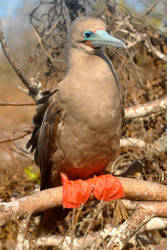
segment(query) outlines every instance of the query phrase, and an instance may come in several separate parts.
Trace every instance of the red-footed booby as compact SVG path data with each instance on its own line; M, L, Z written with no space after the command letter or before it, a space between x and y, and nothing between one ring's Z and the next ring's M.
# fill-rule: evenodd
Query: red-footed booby
M68 36L66 49L67 67L65 78L60 82L54 90L43 92L43 97L38 101L37 110L33 120L35 127L31 138L26 147L31 147L31 151L35 151L35 162L40 167L41 181L41 190L59 186L62 178L63 186L63 206L69 208L78 207L89 199L90 194L93 193L97 199L106 201L122 197L124 193L120 182L111 175L94 176L100 174L106 167L109 163L115 159L115 155L119 148L120 134L122 122L123 106L123 94L112 64L103 51L103 47L109 46L125 48L125 46L123 42L107 33L105 24L99 19L88 17L78 17L72 24Z

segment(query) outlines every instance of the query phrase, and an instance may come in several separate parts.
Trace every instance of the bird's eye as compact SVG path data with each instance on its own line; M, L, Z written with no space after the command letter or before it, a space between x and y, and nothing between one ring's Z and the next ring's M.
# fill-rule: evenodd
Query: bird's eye
M84 34L84 38L88 39L92 37L93 37L93 32L89 31L85 31Z

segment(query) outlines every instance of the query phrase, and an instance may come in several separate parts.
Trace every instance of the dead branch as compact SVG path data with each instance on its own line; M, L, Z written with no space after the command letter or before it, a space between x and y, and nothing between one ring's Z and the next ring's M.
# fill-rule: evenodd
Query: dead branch
M1 210L0 219L1 225L9 220L9 219L22 216L27 215L46 210L46 209L61 205L62 201L62 187L59 187L50 189L38 192L34 194L14 201L8 202L4 202L0 203L0 212ZM119 179L123 186L125 194L125 198L134 200L150 201L148 200L155 201L167 201L167 186L161 184L145 181L126 178L120 178ZM164 204L164 208L166 212L167 206L166 202ZM93 197L90 198L93 199ZM165 205L166 204L166 208Z
M152 5L148 7L148 8L143 15L143 16L148 15L152 12L152 10L156 7L159 2L159 0L156 0Z
M167 218L155 217L153 218L146 224L141 228L140 232L154 230L158 230L167 228ZM134 201L123 199L122 201L123 205L127 208L125 209L132 210L136 210L138 206L139 206L144 203L139 201Z
M144 43L147 48L152 51L153 54L157 56L157 57L165 62L167 62L167 56L160 51L154 46L152 44L148 36L147 35L145 42Z
M126 221L121 225L117 228L112 229L110 242L108 244L109 247L118 246L120 250L121 249L126 246L131 237L137 232L138 232L141 227L145 224L152 218L156 216L162 216L166 217L167 215L167 202L158 203L156 202L147 202L138 206L137 208L128 219L127 221Z
M34 25L33 27L32 25L34 33L39 43L39 45L40 45L42 50L46 55L49 59L52 64L53 68L54 66L54 59L49 52L45 49L42 39L37 30Z
M167 216L167 202L158 203L156 202L146 202L142 203L138 203L135 211L132 214L123 224L118 227L114 227L108 223L103 230L92 234L87 236L85 241L85 237L75 238L73 242L73 250L79 250L81 246L85 249L95 244L97 248L105 239L111 238L109 242L106 249L113 249L116 245L120 249L126 246L130 239L135 233L139 232L140 228L150 230L154 230L156 226L150 228L151 223L152 225L153 220L157 222L157 219L161 221L161 228L167 223L163 223L161 218L157 218L153 219L154 216ZM49 237L43 237L38 239L36 244L39 246L45 245L46 246L58 246L62 243L62 249L70 249L71 236L62 237L64 236L51 236ZM150 219L152 222L147 223Z
M160 138L155 141L151 144L147 143L143 140L138 138L122 138L120 141L120 146L123 147L133 147L144 148L149 152L147 153L152 153L167 152L167 130L165 130L165 131L161 136Z
M154 46L152 44L147 34L145 33L134 33L127 31L129 30L121 29L120 31L125 34L130 36L133 40L134 41L130 41L126 40L127 44L126 48L130 49L130 48L134 47L137 43L142 42L144 42L145 47L160 59L165 62L167 62L167 56L160 51Z
M21 139L25 137L31 133L32 133L32 130L27 130L22 133L22 134L15 136L5 139L0 140L0 143L5 143L15 141Z
M20 79L29 91L28 90L28 94L36 101L39 99L40 95L40 91L39 91L41 86L40 85L38 82L28 80L19 67L10 53L9 49L5 40L4 34L1 22L0 20L0 41L2 48L3 51L8 61L11 65L14 70Z
M38 238L36 244L36 246L55 246L59 247L61 244L61 250L69 250L72 248L70 247L71 237L69 236L57 236L53 235L51 236L47 236ZM73 250L80 250L82 245L82 249L86 249L91 246L98 239L99 235L98 233L94 233L90 235L87 235L85 242L84 241L84 237L76 238L74 239L73 244Z
M9 202L4 202L0 203L0 212L1 210L0 219L0 224L2 225L10 219L13 218L13 219L22 216L26 215L30 215L36 212L44 211L45 210L52 207L61 205L62 199L62 187L57 187L59 188L55 188L42 191L26 197L20 198L20 199Z
M33 106L36 104L33 102L9 102L0 100L0 106Z
M127 107L125 109L125 117L126 119L130 119L134 118L143 117L153 113L161 112L167 110L167 96L165 96L159 99L145 104L141 104L133 106Z
M29 215L25 218L24 218L20 224L19 232L18 233L17 237L17 241L16 245L15 250L29 250L30 248L28 239L26 239L26 234L28 227L28 226L30 219L31 216Z

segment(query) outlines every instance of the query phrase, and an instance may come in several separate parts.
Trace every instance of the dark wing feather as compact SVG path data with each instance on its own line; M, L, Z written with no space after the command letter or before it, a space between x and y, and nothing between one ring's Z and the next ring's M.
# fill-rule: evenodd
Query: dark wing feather
M33 120L35 127L31 137L27 144L27 148L31 148L32 153L35 149L35 154L34 158L36 163L40 168L41 178L41 190L48 188L49 184L49 180L48 177L52 167L51 156L56 150L56 144L57 136L59 133L58 129L58 125L62 122L64 113L62 107L56 98L56 94L57 90L47 91L43 92L43 97L38 101L37 105L37 110Z

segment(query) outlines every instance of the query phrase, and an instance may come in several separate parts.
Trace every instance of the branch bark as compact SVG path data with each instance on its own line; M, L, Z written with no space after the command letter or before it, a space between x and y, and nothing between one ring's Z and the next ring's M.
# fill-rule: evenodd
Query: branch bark
M35 193L35 194L13 201L9 202L4 202L0 203L0 224L2 225L12 218L28 215L48 209L56 206L60 206L62 203L63 188L60 185L60 187L49 189ZM123 186L125 194L125 198L135 200L150 201L167 201L167 186L161 184L145 181L119 177L118 179L120 180ZM167 209L167 207L163 209ZM93 199L93 197L90 198Z
M161 112L167 110L167 95L165 95L165 96L159 99L145 104L141 104L133 106L127 107L125 109L125 118L127 119L131 119L141 117L143 117L153 113Z

